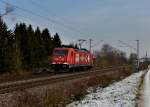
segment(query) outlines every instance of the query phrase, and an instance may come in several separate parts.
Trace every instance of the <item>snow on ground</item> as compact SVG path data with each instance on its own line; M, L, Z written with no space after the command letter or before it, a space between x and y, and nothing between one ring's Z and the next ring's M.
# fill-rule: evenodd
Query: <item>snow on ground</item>
M114 83L109 86L105 88L97 87L95 90L94 88L88 89L89 94L81 101L74 102L66 106L69 107L135 107L135 102L136 96L139 86L141 79L141 77L144 73L144 71L142 71L137 73L136 73L119 82Z
M144 107L150 107L150 68L146 75L144 79L144 97L143 95L144 101Z

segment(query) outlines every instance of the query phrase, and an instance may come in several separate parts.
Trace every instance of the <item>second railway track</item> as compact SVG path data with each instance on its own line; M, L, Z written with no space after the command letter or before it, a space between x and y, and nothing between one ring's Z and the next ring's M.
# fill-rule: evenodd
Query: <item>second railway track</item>
M81 78L83 78L95 75L101 75L105 74L109 72L112 72L114 70L118 70L129 66L120 66L118 67L112 67L105 69L98 70L100 69L93 70L86 72L80 72L69 74L61 74L48 77L37 78L35 79L24 80L11 82L3 83L0 84L0 94L8 93L11 92L19 90L21 90L34 87L39 86L50 84L53 84L59 82L70 80Z

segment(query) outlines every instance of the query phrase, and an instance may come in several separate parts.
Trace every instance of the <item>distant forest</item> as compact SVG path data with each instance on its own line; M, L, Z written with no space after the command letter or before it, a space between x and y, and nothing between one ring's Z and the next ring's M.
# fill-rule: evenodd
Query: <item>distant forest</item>
M7 26L6 25L3 21L4 20L0 19L0 72L13 71L18 71L22 69L29 69L43 67L49 66L49 62L48 57L52 52L52 50L56 47L60 47L62 43L60 37L57 32L56 34L52 36L47 28L40 30L38 26L34 31L32 25L28 25L28 26L24 23L16 24L14 31L8 30Z

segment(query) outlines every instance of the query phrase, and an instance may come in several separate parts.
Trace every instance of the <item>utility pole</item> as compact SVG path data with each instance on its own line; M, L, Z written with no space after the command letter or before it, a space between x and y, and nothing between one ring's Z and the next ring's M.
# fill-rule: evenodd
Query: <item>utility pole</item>
M128 44L123 42L124 41L119 40L119 42L127 47L128 47L136 51L137 57L137 62L136 60L137 68L138 69L139 69L140 61L140 54L139 56L140 52L140 48L139 50L140 47L139 44L140 46L140 41L138 40L136 40L137 44L137 47L135 48Z
M91 53L92 47L92 39L89 39L89 50Z
M82 44L87 40L84 39L80 39L78 40L79 44L79 48L81 49L82 48Z
M139 47L140 49L139 44L139 40L135 40L137 41L137 66L139 69L140 61L140 57L139 59L140 55L139 57L140 52Z
M147 50L146 52L146 59L147 57Z

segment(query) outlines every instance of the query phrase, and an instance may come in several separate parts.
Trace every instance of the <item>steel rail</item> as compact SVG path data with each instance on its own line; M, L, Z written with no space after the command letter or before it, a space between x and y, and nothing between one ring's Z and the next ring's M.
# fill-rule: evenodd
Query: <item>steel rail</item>
M44 77L36 79L32 79L23 81L23 80L21 81L11 82L0 84L0 94L8 93L11 92L19 90L23 90L29 88L35 87L37 86L48 85L56 83L65 81L70 80L72 80L82 78L87 78L91 76L98 75L103 75L109 72L113 72L114 70L118 70L129 66L121 66L117 67L114 67L105 69L88 71L89 72L81 72L69 74L62 74L48 77Z

